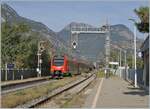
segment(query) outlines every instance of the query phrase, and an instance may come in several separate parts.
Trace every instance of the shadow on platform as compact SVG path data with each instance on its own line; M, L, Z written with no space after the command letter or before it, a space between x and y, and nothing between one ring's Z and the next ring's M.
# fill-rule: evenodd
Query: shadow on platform
M142 88L138 88L130 87L126 87L130 90L132 91L124 92L122 93L126 94L135 95L144 96L149 95L149 92L145 90Z

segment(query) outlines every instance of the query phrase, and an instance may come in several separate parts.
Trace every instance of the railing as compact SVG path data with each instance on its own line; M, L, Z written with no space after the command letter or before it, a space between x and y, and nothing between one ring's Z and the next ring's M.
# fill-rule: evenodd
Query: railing
M127 69L129 70L121 69L117 69L116 73L115 74L122 78L131 82L134 83L135 78L135 74L134 69ZM137 69L137 83L141 85L144 85L143 78L143 70L141 69Z
M1 81L14 80L18 80L30 78L39 76L38 75L38 74L36 70L37 69L17 69L9 70L1 69ZM48 69L44 68L42 70L41 76L49 76L50 73Z

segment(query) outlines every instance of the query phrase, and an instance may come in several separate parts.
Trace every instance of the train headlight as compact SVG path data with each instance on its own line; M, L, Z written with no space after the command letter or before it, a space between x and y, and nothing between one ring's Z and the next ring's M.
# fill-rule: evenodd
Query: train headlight
M52 67L51 72L54 72L54 69Z

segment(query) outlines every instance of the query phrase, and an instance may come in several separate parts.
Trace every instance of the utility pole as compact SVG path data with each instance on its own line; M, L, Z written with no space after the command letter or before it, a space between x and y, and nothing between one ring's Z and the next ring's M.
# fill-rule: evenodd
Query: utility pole
M137 71L136 60L136 26L134 25L134 69L135 77L134 86L137 87L137 72L136 69ZM128 19L131 20L133 23L134 21L134 24L136 23L135 19Z
M106 35L106 43L105 47L106 53L106 66L105 64L106 72L105 70L106 74L109 67L109 63L110 49L110 27L107 22L106 27L106 32L107 30Z
M7 74L8 70L7 67L7 63L5 63L5 79L7 82Z
M40 61L41 59L40 46L40 41L38 44L38 54L37 52L38 60L38 66L37 70L38 74L38 77L41 77L41 65Z
M39 78L41 74L40 62L40 60L41 54L39 52L39 50L37 56L38 54L38 67L37 69L38 75Z
M124 50L125 56L125 67L127 65L126 62L126 50Z
M135 67L134 65L135 73L135 87L137 87L137 74L136 69L137 71L136 60L136 28L134 24L134 63Z
M122 59L121 51L121 47L120 49L120 66L121 68L122 64L121 60L122 61L121 57Z
M128 80L128 71L126 70L128 70L127 66L128 68L126 61L126 52L128 51L124 50L125 56L125 66L124 64L125 68L125 72L126 76L125 74L125 79Z

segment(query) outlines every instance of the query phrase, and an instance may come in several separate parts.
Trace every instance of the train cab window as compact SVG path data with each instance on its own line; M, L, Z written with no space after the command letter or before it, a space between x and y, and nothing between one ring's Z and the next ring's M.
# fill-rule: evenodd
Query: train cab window
M56 66L62 66L64 63L64 59L54 59L53 64Z

